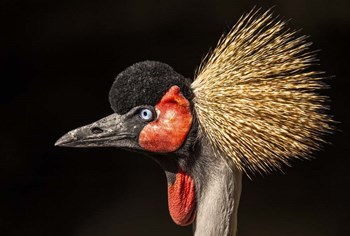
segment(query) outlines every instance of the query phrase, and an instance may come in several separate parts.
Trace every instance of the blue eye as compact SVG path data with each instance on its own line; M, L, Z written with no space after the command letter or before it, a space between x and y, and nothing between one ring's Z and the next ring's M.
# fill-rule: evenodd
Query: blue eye
M143 120L148 121L152 120L153 118L153 114L151 110L146 108L144 110L143 108L140 112L140 116Z

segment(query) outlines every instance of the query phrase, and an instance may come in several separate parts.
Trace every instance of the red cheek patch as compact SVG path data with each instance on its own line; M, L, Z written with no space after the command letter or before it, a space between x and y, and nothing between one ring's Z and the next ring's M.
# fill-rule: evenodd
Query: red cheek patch
M147 150L155 152L172 152L177 150L183 143L186 138L192 123L192 116L189 101L182 95L178 86L172 86L162 98L160 102L155 107L158 114L158 119L147 124L140 133L139 138L139 142L140 146Z
M175 223L181 226L185 226L190 224L194 221L195 215L195 189L193 180L191 176L184 172L180 172L176 174L176 179L174 185L168 184L168 201L170 214L172 218Z

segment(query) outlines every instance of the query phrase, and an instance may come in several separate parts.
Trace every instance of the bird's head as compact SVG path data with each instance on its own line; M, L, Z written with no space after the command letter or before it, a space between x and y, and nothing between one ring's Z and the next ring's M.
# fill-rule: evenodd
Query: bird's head
M152 61L145 61L130 66L116 77L109 94L109 100L114 113L97 121L70 131L56 142L56 146L79 147L118 147L154 155L149 155L160 164L165 171L168 182L168 190L169 210L174 222L180 225L187 225L192 223L195 217L196 202L194 181L190 169L191 157L190 152L194 146L197 131L196 122L194 122L193 103L192 105L193 93L190 87L191 81L176 72L169 66L163 63Z
M135 64L118 75L111 89L109 98L114 113L98 121L71 131L57 141L56 145L75 147L118 147L150 154L164 168L168 182L168 194L170 215L178 225L189 225L196 217L195 227L199 235L227 235L229 222L233 222L230 231L235 235L237 209L240 195L241 173L266 173L281 169L283 165L289 165L289 161L309 157L311 152L320 148L325 134L331 133L333 129L333 120L327 113L326 97L317 93L321 89L325 88L320 72L314 71L309 67L315 63L315 56L307 51L310 44L305 41L306 37L297 37L295 32L288 29L284 22L273 17L271 11L261 12L253 10L241 18L228 34L221 39L214 50L205 57L192 82L177 73L169 66L163 63L148 61Z

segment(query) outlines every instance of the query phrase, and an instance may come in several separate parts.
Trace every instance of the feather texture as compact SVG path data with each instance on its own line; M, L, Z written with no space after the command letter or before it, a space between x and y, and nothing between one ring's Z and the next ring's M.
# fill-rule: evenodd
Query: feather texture
M327 97L317 94L318 90L325 88L322 77L323 73L309 69L316 60L313 52L308 51L310 44L305 36L297 37L295 31L288 30L284 21L274 18L270 10L265 12L253 9L249 14L243 15L229 33L221 38L212 53L208 54L200 66L196 74L195 79L191 86L195 95L193 102L200 129L200 135L208 138L215 152L219 156L229 157L237 168L247 173L268 173L276 169L280 169L284 164L288 165L291 159L309 158L311 152L320 148L323 134L332 131L332 118L326 114L327 107L326 103Z

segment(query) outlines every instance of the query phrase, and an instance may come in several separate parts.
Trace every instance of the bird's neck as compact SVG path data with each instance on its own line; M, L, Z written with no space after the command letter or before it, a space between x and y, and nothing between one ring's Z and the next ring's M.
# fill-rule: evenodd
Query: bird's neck
M202 167L197 168L200 169L209 171L202 177L202 180L197 180L202 182L199 186L198 193L197 210L196 219L194 223L194 236L209 236L213 235L228 236L235 236L237 229L237 214L241 191L242 173L234 168L228 166L224 159L214 155L208 145L204 145L200 154L201 163Z

